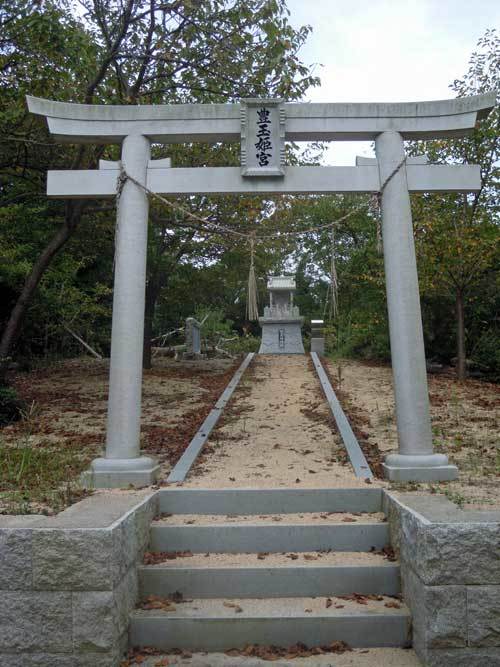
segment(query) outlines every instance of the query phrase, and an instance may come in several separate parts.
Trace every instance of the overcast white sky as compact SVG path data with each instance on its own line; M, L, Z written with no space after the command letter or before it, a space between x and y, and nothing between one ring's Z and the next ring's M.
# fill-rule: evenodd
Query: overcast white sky
M388 102L442 99L456 96L447 86L456 78L461 78L467 71L469 57L487 28L500 28L500 0L286 0L291 13L290 21L294 27L306 24L312 25L313 31L300 54L307 65L317 64L315 71L321 78L321 88L311 89L306 99L313 102ZM332 144L327 156L327 163L353 165L355 154L371 155L370 143L337 142Z

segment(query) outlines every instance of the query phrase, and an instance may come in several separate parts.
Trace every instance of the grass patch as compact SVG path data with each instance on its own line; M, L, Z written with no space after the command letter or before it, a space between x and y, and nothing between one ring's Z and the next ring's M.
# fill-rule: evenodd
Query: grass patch
M0 441L0 513L17 514L30 514L34 513L53 514L80 499L85 493L78 483L78 475L88 466L88 461L83 461L71 450L40 446L32 447L27 441L19 446L6 445Z
M22 414L22 422L18 440L8 443L0 438L0 514L55 514L87 494L79 485L79 475L88 465L91 459L89 454L82 456L79 450L65 442L33 444L32 433L36 417L35 403L32 403L30 409Z

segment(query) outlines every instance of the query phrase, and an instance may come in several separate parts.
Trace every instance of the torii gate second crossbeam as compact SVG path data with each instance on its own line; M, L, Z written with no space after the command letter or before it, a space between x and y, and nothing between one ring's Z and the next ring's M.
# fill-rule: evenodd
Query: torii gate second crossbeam
M145 189L165 194L225 193L238 194L382 192L383 245L398 436L399 452L386 457L384 467L387 478L399 481L435 481L455 479L458 471L443 454L435 454L433 449L418 282L409 193L429 191L460 192L478 191L480 187L479 166L428 165L420 158L405 158L404 140L458 137L471 133L478 119L486 116L495 104L495 93L442 101L393 104L286 104L276 99L243 99L240 104L131 106L78 105L27 97L29 111L46 117L50 130L58 140L73 143L122 144L121 165L106 162L96 171L57 171L48 173L48 196L64 198L116 197L121 167L132 179L125 180L118 202L115 274L106 450L104 457L93 460L91 470L94 487L150 484L159 471L156 461L139 453L142 379L142 362L147 243L148 198ZM376 160L359 159L356 167L289 167L284 164L284 140L299 141L363 140L375 140ZM166 161L151 161L151 143L217 142L241 140L241 168L172 169Z

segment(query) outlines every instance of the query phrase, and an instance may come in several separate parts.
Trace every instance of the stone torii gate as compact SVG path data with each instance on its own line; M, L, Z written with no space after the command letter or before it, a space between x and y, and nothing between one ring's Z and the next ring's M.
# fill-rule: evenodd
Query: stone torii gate
M58 141L72 143L122 144L121 163L102 163L99 170L48 172L47 194L54 198L114 198L117 194L123 169L129 177L122 185L118 206L106 455L93 461L91 471L95 487L151 483L159 473L156 461L139 453L142 377L143 326L146 267L148 199L145 189L166 195L213 194L372 193L381 191L384 258L399 447L399 453L387 456L384 466L387 477L392 480L438 481L456 478L457 470L444 455L433 451L418 283L409 192L472 192L480 190L480 166L429 165L424 158L405 158L404 140L423 140L463 136L471 132L477 120L486 116L495 104L495 92L472 97L430 102L387 104L325 104L285 103L276 99L243 99L240 104L131 106L80 105L27 97L29 111L47 118L49 129ZM290 167L284 165L284 141L375 140L376 159L358 159L355 167ZM241 141L241 168L171 168L168 160L151 161L151 143L217 142L221 141Z

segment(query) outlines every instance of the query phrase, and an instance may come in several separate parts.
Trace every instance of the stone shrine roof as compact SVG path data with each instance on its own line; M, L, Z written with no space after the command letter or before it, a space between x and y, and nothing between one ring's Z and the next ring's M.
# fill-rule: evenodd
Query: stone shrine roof
M283 275L281 276L271 276L268 281L267 286L268 290L283 290L287 291L296 289L295 276L290 276Z

